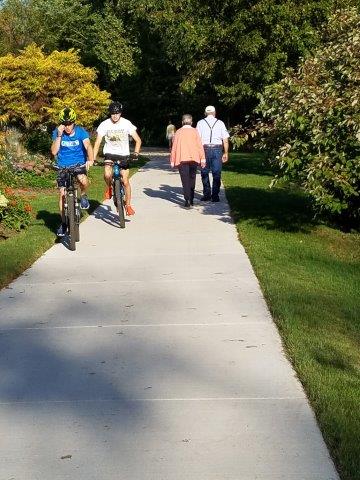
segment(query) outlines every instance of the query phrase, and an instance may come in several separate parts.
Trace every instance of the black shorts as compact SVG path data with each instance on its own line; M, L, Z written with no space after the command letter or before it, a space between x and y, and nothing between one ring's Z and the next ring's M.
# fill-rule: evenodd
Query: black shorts
M65 170L61 170L61 166L57 178L57 184L59 188L66 187L67 174ZM77 166L74 170L77 176L78 175L87 175L86 165L80 165L82 166Z
M106 153L104 161L105 165L113 166L115 160L120 162L120 168L126 170L130 168L129 165L129 156L125 156Z

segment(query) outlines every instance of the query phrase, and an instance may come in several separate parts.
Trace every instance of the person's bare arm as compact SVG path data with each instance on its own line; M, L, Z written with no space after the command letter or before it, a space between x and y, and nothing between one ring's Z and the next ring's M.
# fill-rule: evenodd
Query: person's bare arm
M89 138L87 138L83 140L83 143L87 153L86 169L89 170L89 167L93 165L94 161L94 154L92 146Z
M139 154L142 142L140 137L136 131L134 131L131 135L135 142L134 153Z
M57 155L61 145L61 140L62 134L64 130L64 125L59 125L57 128L57 137L53 142L51 146L51 152L53 156Z
M224 139L223 140L223 148L224 150L222 158L222 163L226 163L228 160L228 151L229 145L228 138Z
M93 159L95 162L99 151L100 146L103 136L99 134L97 134L97 135L94 146L93 153Z

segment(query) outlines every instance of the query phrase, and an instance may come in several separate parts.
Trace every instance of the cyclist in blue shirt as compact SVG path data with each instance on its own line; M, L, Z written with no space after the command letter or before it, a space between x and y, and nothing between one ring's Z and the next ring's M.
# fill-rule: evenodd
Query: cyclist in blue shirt
M76 112L71 108L65 108L60 111L59 116L60 125L53 131L52 136L53 142L51 148L51 152L56 158L58 168L72 167L77 166L77 179L81 190L80 205L82 209L89 209L89 202L86 193L89 183L87 172L94 162L93 150L90 141L88 132L82 127L75 124L76 118ZM60 172L57 179L57 183L59 188L59 205L62 222L57 232L58 237L66 235L66 226L63 207L65 191L65 177Z

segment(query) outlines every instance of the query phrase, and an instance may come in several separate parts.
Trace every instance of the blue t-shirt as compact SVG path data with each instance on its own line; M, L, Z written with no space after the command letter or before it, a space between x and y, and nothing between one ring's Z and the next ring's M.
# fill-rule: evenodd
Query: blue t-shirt
M78 164L82 165L85 164L87 157L86 150L83 143L83 140L89 138L88 132L82 127L75 125L73 135L67 135L64 130L61 139L61 143L60 148L57 154L57 162L58 166L62 167L66 167L73 166ZM52 134L52 139L56 140L58 131L56 127Z

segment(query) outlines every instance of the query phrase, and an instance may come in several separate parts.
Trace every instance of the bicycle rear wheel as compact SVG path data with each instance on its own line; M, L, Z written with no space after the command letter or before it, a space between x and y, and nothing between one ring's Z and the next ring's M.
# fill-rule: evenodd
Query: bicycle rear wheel
M120 179L116 178L114 184L114 188L115 204L117 208L119 217L120 228L125 228L125 221L124 204L124 200L121 187Z
M73 192L67 194L68 214L68 224L69 244L69 248L71 251L75 251L76 247L76 230L75 207L75 197Z

